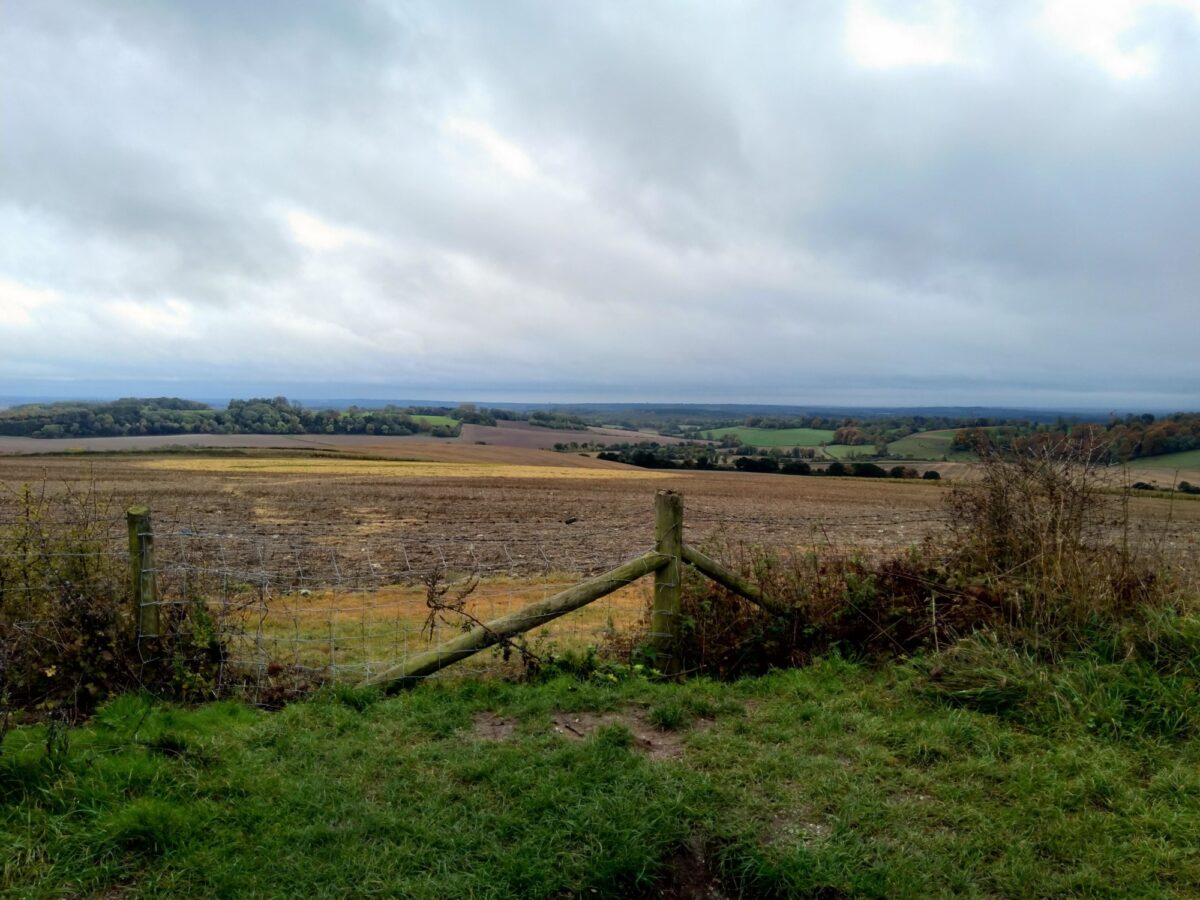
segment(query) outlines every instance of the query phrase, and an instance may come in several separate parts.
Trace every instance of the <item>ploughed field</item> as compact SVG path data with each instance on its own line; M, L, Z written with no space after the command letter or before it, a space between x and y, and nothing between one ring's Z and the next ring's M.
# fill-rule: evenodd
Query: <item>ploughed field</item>
M391 559L403 544L410 556L432 541L451 546L495 542L526 546L540 565L567 571L588 571L624 560L653 545L653 494L664 487L684 493L686 539L698 544L714 538L770 546L783 551L871 555L904 551L945 524L944 498L952 485L940 482L645 470L577 455L519 448L376 440L375 444L356 443L345 452L318 455L263 449L220 454L198 453L0 457L0 523L10 518L16 490L23 484L45 485L49 491L94 489L112 502L109 513L119 520L126 505L148 504L158 530L254 537L277 535L320 538L321 546L355 550L365 545ZM1130 502L1134 541L1185 547L1194 542L1200 521L1200 502L1136 497ZM966 467L942 464L947 476L967 475Z
M685 539L727 557L740 544L769 545L784 554L875 555L902 553L945 526L946 482L642 470L577 455L522 448L375 439L333 454L263 450L0 458L0 524L16 520L20 487L100 496L97 517L108 524L114 563L125 554L125 507L143 503L152 509L162 602L173 605L201 595L219 608L220 625L234 635L244 660L366 674L451 636L464 626L511 612L652 548L654 491L670 487L685 495ZM650 597L645 579L595 604L531 632L535 646L619 645L639 628ZM1131 500L1133 542L1159 542L1173 553L1196 554L1200 502L1139 497ZM484 656L479 664L498 665L502 661Z
M442 539L449 543L486 539L539 542L558 553L560 562L617 562L652 545L654 491L668 487L684 493L686 538L697 543L715 535L787 549L875 553L906 549L940 521L945 484L727 473L644 470L570 454L512 448L402 442L396 459L383 458L377 447L358 445L350 453L319 455L253 450L235 454L154 454L0 457L0 481L9 493L23 483L45 483L54 491L69 483L79 490L93 483L101 494L111 495L117 515L133 502L150 505L158 528L241 534L320 534L328 542L352 545Z

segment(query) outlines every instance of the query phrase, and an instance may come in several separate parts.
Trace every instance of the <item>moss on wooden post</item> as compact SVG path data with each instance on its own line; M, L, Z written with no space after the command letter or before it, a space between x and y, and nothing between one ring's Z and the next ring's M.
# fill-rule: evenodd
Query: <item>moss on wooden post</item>
M654 652L656 666L666 674L677 674L680 670L679 648L682 620L682 590L680 561L682 556L683 506L682 495L674 491L664 490L656 493L656 552L668 558L667 563L655 573L654 602L651 623L651 647Z
M158 603L154 556L154 546L150 510L144 506L135 506L128 509L127 514L131 588L138 638L156 637L160 635L160 607Z

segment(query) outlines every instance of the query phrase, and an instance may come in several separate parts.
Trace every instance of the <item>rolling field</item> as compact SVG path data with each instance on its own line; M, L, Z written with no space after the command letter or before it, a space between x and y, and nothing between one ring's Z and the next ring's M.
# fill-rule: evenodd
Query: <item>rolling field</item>
M140 462L146 468L184 472L251 473L274 475L296 475L303 478L354 477L409 479L418 478L463 478L467 479L494 478L552 479L565 478L654 480L665 477L664 473L645 470L630 472L620 469L591 468L581 471L581 467L526 464L507 462L443 462L419 460L343 459L324 457L277 457L271 458L213 457L187 458L177 456Z
M826 456L834 459L845 460L860 456L865 458L874 454L874 446L869 444L865 445L828 444L820 448Z
M366 536L374 540L515 538L547 542L580 558L618 562L652 545L655 490L674 489L685 495L685 537L699 543L719 532L737 540L799 551L817 546L841 552L892 552L906 549L944 521L943 502L949 483L841 478L810 478L725 472L645 470L578 455L509 447L477 446L457 442L373 440L345 444L346 453L296 453L254 449L213 455L201 451L166 454L0 456L0 522L20 485L46 483L50 490L95 488L110 498L117 519L130 503L147 503L163 527L189 527L203 532L292 528L323 535L326 542L351 546ZM1151 498L1134 498L1135 525L1194 540L1200 503L1170 504ZM960 463L940 467L946 480L969 475Z
M229 449L236 448L350 451L366 448L366 452L386 456L409 455L423 450L413 449L412 444L444 446L461 444L525 450L552 450L557 443L582 442L605 445L630 442L654 441L663 444L683 443L685 439L646 432L593 428L583 431L551 429L532 426L527 422L502 420L495 426L464 424L458 437L435 438L427 434L382 436L361 434L339 435L190 434L46 439L0 435L0 454L44 454L197 448Z
M408 417L413 420L431 426L441 426L454 427L459 424L458 420L448 416L440 415L413 414Z
M20 488L96 490L112 498L91 508L124 541L124 506L143 501L153 508L159 602L190 606L204 597L207 624L225 638L221 681L270 708L331 676L342 681L270 714L242 702L163 707L144 692L116 697L64 739L46 725L10 727L0 761L9 803L0 805L0 893L16 896L480 896L1195 896L1197 766L1193 675L1151 675L1145 660L1070 656L1027 673L1024 655L991 651L982 664L990 686L997 661L1017 692L1055 691L1038 703L1013 702L999 711L947 702L919 658L873 668L837 656L761 677L658 683L638 667L612 667L644 631L652 584L647 578L528 633L529 649L544 660L556 649L602 647L602 668L526 685L470 675L514 674L519 660L493 648L447 671L445 678L388 700L353 683L486 620L544 598L651 545L653 492L663 486L684 492L686 540L702 545L714 537L768 544L785 554L902 553L945 522L942 502L953 484L702 472L649 472L543 450L427 442L407 444L427 459L369 458L364 443L342 454L264 451L0 458L0 525L16 521ZM1200 504L1134 496L1132 534L1196 557ZM127 574L125 544L110 554ZM937 466L964 475L963 463Z
M124 508L137 502L151 506L164 596L202 595L216 601L234 631L244 636L241 659L283 659L301 667L375 671L411 650L430 646L422 630L429 612L425 581L432 571L455 592L480 576L463 609L472 619L486 621L638 555L653 546L654 491L671 488L685 495L685 540L701 547L715 540L718 557L744 543L771 546L784 555L901 554L945 526L943 500L953 485L937 482L643 470L570 454L456 443L383 441L378 446L416 451L425 459L363 458L371 447L361 442L342 455L267 451L0 458L0 524L16 520L16 494L24 484L100 493L99 517L110 526L117 555L124 554ZM531 640L566 646L593 645L634 630L647 605L646 581L531 633ZM1134 497L1132 538L1194 556L1200 527L1200 503ZM442 626L441 639L465 620L452 613ZM474 665L500 666L494 654L483 654Z
M1200 450L1194 450L1159 456L1142 458L1133 461L1128 465L1131 469L1139 471L1153 470L1157 474L1171 478L1168 474L1178 472L1181 478L1196 483L1200 480Z
M786 447L815 447L832 440L835 432L828 430L807 428L775 429L755 428L737 426L705 431L699 436L713 440L719 440L726 435L736 435L740 441L755 447L765 448Z
M831 552L889 552L907 547L938 525L939 485L892 482L867 488L857 480L642 470L571 454L429 441L403 443L427 460L365 459L366 445L340 455L253 450L215 455L191 453L0 458L0 524L16 520L16 493L23 484L45 484L49 491L97 489L102 496L98 517L109 525L116 557L124 554L124 508L139 502L150 506L154 521L161 596L168 599L204 595L219 613L223 633L233 634L231 657L253 667L265 660L359 677L433 645L423 629L429 614L427 579L433 572L453 594L481 576L462 608L471 621L487 621L623 562L653 546L653 493L664 486L685 494L685 538L700 546L713 537L772 545L789 554L820 547ZM644 581L529 633L534 646L583 647L633 635L647 606L649 582ZM435 640L455 634L466 617L450 612ZM485 652L467 668L515 665Z
M889 453L896 458L939 461L945 458L952 461L970 461L974 459L974 454L968 451L953 451L951 447L955 431L951 429L923 432L911 435L889 444L888 449Z

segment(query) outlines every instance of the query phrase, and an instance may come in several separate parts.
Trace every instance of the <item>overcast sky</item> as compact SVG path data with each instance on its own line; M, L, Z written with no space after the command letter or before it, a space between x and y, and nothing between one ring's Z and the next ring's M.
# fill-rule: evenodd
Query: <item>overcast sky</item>
M753 2L504 2L271 0L1 0L0 5L0 393L288 392L300 396L1061 405L1200 408L1200 1Z

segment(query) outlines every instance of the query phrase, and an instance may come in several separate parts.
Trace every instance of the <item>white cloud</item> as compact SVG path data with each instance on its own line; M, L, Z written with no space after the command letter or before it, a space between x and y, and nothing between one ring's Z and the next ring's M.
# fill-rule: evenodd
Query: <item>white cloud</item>
M932 21L901 20L885 16L865 0L856 0L850 6L845 25L845 43L847 51L853 60L863 67L879 69L942 65L957 61L954 8L944 0L935 6Z
M310 212L292 208L283 212L283 218L294 240L307 250L318 252L336 251L350 245L371 244L371 236L358 229L333 224Z
M521 147L502 136L488 124L479 120L452 115L445 118L443 128L450 134L466 138L483 151L494 164L515 178L524 179L532 177L536 172L536 167L532 159Z
M1029 373L1050 372L1066 386L1197 395L1200 363L1187 328L1200 282L1200 185L1192 175L1200 150L1200 34L1180 4L1053 5L1040 1L852 0L844 5L812 3L697 4L684 15L672 4L418 4L389 20L373 0L281 4L121 6L58 0L13 5L0 32L0 274L0 372L126 377L195 373L196 379L393 383L399 396L586 390L589 383L609 397L780 397L817 402L816 390L907 391L965 399L985 372L996 393L1028 394ZM1143 90L1117 84L1114 74L1143 71L1152 58L1154 76Z
M38 309L56 304L61 300L61 296L57 291L35 288L0 276L0 327L17 328L31 326L34 322L33 312Z
M128 300L112 301L103 304L103 311L118 321L118 325L127 325L143 331L157 333L165 336L188 337L192 336L194 315L191 305L179 299L170 299L160 304Z
M1055 39L1099 66L1114 78L1122 80L1147 77L1155 73L1158 61L1157 51L1149 42L1131 43L1130 35L1144 13L1154 10L1179 9L1200 16L1200 0L1047 0L1038 24Z

